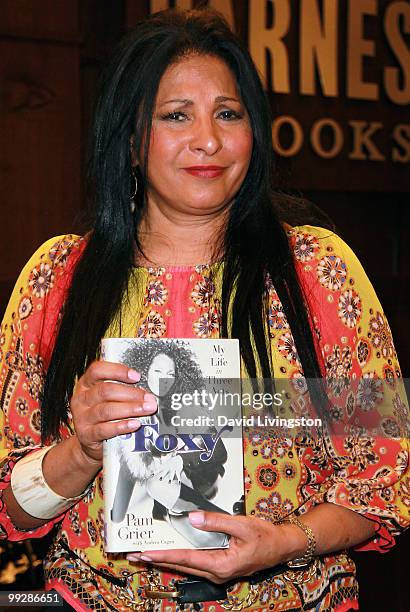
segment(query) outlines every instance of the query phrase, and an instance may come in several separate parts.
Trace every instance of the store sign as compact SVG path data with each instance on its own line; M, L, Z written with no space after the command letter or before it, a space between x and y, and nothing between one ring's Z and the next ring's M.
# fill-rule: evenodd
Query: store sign
M292 161L294 181L300 188L409 191L410 133L409 113L410 93L410 5L409 1L367 0L250 0L246 2L227 0L210 0L208 4L223 13L233 29L246 36L248 47L261 76L274 111L272 130L274 148L277 153ZM150 11L154 12L169 7L168 0L151 0ZM175 5L181 8L192 8L192 0L176 0Z

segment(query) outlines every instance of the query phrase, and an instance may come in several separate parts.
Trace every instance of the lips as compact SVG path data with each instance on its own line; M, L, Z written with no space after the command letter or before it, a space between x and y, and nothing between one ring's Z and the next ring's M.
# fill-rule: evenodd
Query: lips
M224 172L226 168L224 167L212 165L206 165L202 166L194 166L182 168L187 172L192 175L201 178L215 178L219 176Z

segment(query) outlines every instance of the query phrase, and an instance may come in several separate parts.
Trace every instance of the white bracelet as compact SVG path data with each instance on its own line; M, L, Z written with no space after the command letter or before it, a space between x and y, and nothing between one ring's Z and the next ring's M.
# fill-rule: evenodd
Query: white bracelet
M30 453L17 462L12 471L11 476L11 487L16 500L23 510L35 518L46 519L51 519L63 513L86 495L91 485L80 495L72 498L67 498L60 495L53 491L46 483L42 469L42 465L43 459L46 454L53 446L47 446L35 452Z

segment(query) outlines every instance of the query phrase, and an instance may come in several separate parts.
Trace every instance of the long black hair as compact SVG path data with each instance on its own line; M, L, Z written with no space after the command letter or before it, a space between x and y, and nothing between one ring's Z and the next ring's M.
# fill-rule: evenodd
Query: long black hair
M216 56L224 60L235 76L240 95L248 111L253 132L253 150L247 175L231 206L222 245L224 256L222 291L222 336L239 338L244 364L250 377L272 378L273 374L268 344L265 282L268 273L281 301L297 347L304 374L308 378L319 378L321 374L310 324L310 315L299 284L286 232L275 208L270 108L251 56L218 12L207 9L187 11L171 10L156 13L139 24L124 38L102 76L101 89L95 113L89 170L89 176L94 196L94 219L87 245L76 267L62 317L45 384L42 405L42 440L59 437L60 424L67 421L68 401L72 394L75 380L97 356L101 338L119 309L134 262L135 251L140 249L136 230L147 205L146 190L151 118L160 79L170 64L191 53ZM129 208L132 189L130 140L133 135L135 139L135 150L145 152L138 170L139 184L134 212Z

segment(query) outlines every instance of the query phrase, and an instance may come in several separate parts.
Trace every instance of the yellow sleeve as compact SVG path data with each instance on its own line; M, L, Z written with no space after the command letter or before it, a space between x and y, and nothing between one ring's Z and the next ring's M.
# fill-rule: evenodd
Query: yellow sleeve
M43 244L30 259L21 272L13 291L0 328L0 538L19 540L46 535L61 517L57 517L34 530L18 529L12 522L2 497L2 491L9 486L12 469L18 460L28 453L41 446L41 411L40 400L46 372L45 367L47 338L50 334L50 328L56 325L57 315L58 293L63 285L64 275L68 257L72 250L78 243L78 238L70 235L52 238Z
M383 551L393 545L395 537L410 525L409 418L404 386L390 328L374 289L357 257L348 245L333 232L312 226L303 226L293 230L292 240L297 267L314 319L328 391L329 403L328 434L324 439L326 451L333 467L332 472L322 485L321 500L338 504L364 515L377 523L377 535L373 540L356 547L361 550L375 549Z

